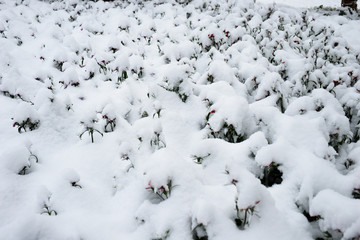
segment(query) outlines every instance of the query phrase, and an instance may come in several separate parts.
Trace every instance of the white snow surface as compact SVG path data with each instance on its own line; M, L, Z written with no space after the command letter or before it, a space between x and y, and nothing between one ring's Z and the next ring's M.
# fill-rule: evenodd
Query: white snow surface
M333 0L257 0L258 3L269 4L269 3L273 4L273 3L286 5L294 7L303 8L316 7L322 5L328 7L340 7L341 3L341 1Z
M73 0L59 1L17 0L0 0L0 240L27 240L170 239L217 240L246 239L302 240L313 239L360 239L360 233L360 27L359 14L339 7L341 0L293 1L210 0L128 1L103 2Z

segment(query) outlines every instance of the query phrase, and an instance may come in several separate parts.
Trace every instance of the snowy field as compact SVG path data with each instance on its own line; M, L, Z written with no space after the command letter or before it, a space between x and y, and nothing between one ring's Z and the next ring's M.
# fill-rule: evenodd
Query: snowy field
M273 4L273 3L291 6L292 7L302 8L317 7L321 5L322 5L325 7L340 7L341 3L341 0L256 0L256 2L264 4Z
M0 240L166 240L259 240L360 239L360 28L359 15L339 7L340 1L270 1L203 0L133 1L97 2L73 0L61 1L15 0L0 0Z

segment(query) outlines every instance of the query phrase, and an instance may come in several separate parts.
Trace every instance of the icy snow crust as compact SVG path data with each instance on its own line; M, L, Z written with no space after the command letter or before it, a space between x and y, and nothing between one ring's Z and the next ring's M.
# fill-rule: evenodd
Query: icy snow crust
M359 17L344 10L303 9L241 1L117 1L113 3L68 1L2 1L0 5L0 146L0 239L8 240L33 239L108 239L227 239L360 239L360 150L359 134L360 86L360 48L348 43L347 39L360 39L359 31L343 36L344 30L360 26Z

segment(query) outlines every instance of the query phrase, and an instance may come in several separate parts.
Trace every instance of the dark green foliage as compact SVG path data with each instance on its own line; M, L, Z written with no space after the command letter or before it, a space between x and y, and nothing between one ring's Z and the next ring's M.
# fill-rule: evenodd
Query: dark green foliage
M39 119L34 121L29 118L26 119L21 122L15 122L13 125L13 127L18 127L18 132L20 133L30 131L32 131L38 128L40 123Z
M50 216L56 216L58 214L57 211L56 211L52 209L51 208L48 204L44 203L43 207L42 210L43 208L42 214L48 214Z
M279 170L279 164L277 164L272 162L269 166L265 166L263 173L263 177L260 179L262 184L267 187L271 187L272 186L275 184L281 184L283 179L282 178L283 173Z
M118 82L122 82L126 80L128 77L127 71L125 70L123 70L121 74L122 75L118 77Z
M210 134L212 137L222 139L230 143L239 143L245 140L246 139L245 134L240 133L240 134L237 133L233 125L225 122L222 128L217 132L216 132L210 128L211 129L211 133Z

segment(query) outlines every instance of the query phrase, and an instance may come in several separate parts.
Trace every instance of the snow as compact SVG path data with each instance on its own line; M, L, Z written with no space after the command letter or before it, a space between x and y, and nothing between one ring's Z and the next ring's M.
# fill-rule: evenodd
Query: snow
M78 1L0 0L0 240L34 239L135 239L202 239L302 239L360 239L360 141L360 44L359 15L339 6L341 0L291 1L276 0L212 1L197 0L145 1Z
M273 3L291 6L299 8L306 8L318 6L322 5L324 6L335 7L339 7L341 2L340 2L336 0L292 0L288 1L284 0L257 0L257 2L267 4L273 4Z

